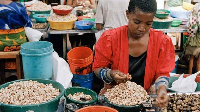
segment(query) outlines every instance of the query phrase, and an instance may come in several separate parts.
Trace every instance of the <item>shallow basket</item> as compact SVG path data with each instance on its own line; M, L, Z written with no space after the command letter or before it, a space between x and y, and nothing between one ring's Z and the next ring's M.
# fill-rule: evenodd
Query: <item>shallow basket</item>
M20 80L12 81L7 83L0 86L0 90L2 88L4 88L15 82L24 81L30 81L28 80L36 81L40 83L46 84L50 84L50 82L53 86L55 88L59 89L60 93L60 95L53 99L47 102L42 103L38 104L26 105L14 105L2 103L0 101L0 112L25 112L29 111L40 112L55 112L57 111L60 99L63 95L64 93L64 89L63 85L57 82L52 80L38 79L22 79Z

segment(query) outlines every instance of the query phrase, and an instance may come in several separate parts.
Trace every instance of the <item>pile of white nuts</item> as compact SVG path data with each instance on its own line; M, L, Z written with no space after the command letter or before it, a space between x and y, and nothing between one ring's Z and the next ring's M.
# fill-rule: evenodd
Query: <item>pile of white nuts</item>
M72 7L68 5L56 5L58 6L54 6L53 9L62 10L68 10L72 9Z
M38 83L40 82L29 80L31 81L26 81L14 82L14 83L9 85L9 86L5 88L1 88L0 91L0 102L3 103L17 105L22 105L37 104L46 102L55 98L60 95L59 89L54 88L52 85L53 84L48 84Z
M70 94L69 93L68 98L78 101L84 101L85 102L93 100L91 99L93 98L89 95L87 95L82 92L78 92L76 93L72 94L74 95Z
M47 11L51 10L51 6L46 4L47 3L44 3L40 1L36 3L35 3L29 7L27 7L28 10L33 11Z
M147 101L149 97L149 96L143 87L133 82L128 81L125 83L121 83L118 85L117 85L110 89L109 88L105 94L104 94L105 96L111 103L121 105L130 106L140 104Z
M77 18L74 14L62 15L64 16L60 15L53 14L46 19L50 21L60 22L64 22L73 21L77 20Z

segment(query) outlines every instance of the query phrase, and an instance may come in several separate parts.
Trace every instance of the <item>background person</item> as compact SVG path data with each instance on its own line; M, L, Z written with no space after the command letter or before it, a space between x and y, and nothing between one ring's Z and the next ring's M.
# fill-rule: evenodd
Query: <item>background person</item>
M26 42L27 42L27 37L26 39L24 27L32 27L31 19L29 17L27 13L26 9L21 3L17 2L15 2L19 0L0 0L0 51L13 51L20 50L20 45ZM16 66L15 68L15 62L11 62L11 63L6 62L6 69L8 69L14 67L15 70Z

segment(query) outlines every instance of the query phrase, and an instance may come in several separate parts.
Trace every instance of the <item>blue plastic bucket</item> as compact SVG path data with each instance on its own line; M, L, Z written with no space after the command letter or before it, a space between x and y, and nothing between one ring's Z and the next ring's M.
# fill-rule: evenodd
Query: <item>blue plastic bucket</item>
M37 41L35 42L28 42L21 45L21 47L20 54L22 55L22 59L23 65L24 75L25 79L33 78L50 79L52 77L53 71L53 65L52 58L53 47L52 43L45 41Z
M87 88L92 89L93 81L93 77L94 73L92 71L92 73L84 75L73 74L72 83L73 86L78 86Z

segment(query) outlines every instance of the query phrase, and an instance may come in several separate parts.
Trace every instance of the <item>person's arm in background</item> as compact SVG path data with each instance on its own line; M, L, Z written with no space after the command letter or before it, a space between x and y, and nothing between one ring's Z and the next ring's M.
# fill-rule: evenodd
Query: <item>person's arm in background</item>
M95 17L96 29L98 30L102 30L103 28L103 7L102 0L100 0L98 3Z
M67 5L71 6L72 7L76 7L76 6L73 2L73 0L67 0Z
M94 9L96 9L96 4L95 0L90 0L90 3L89 8Z

